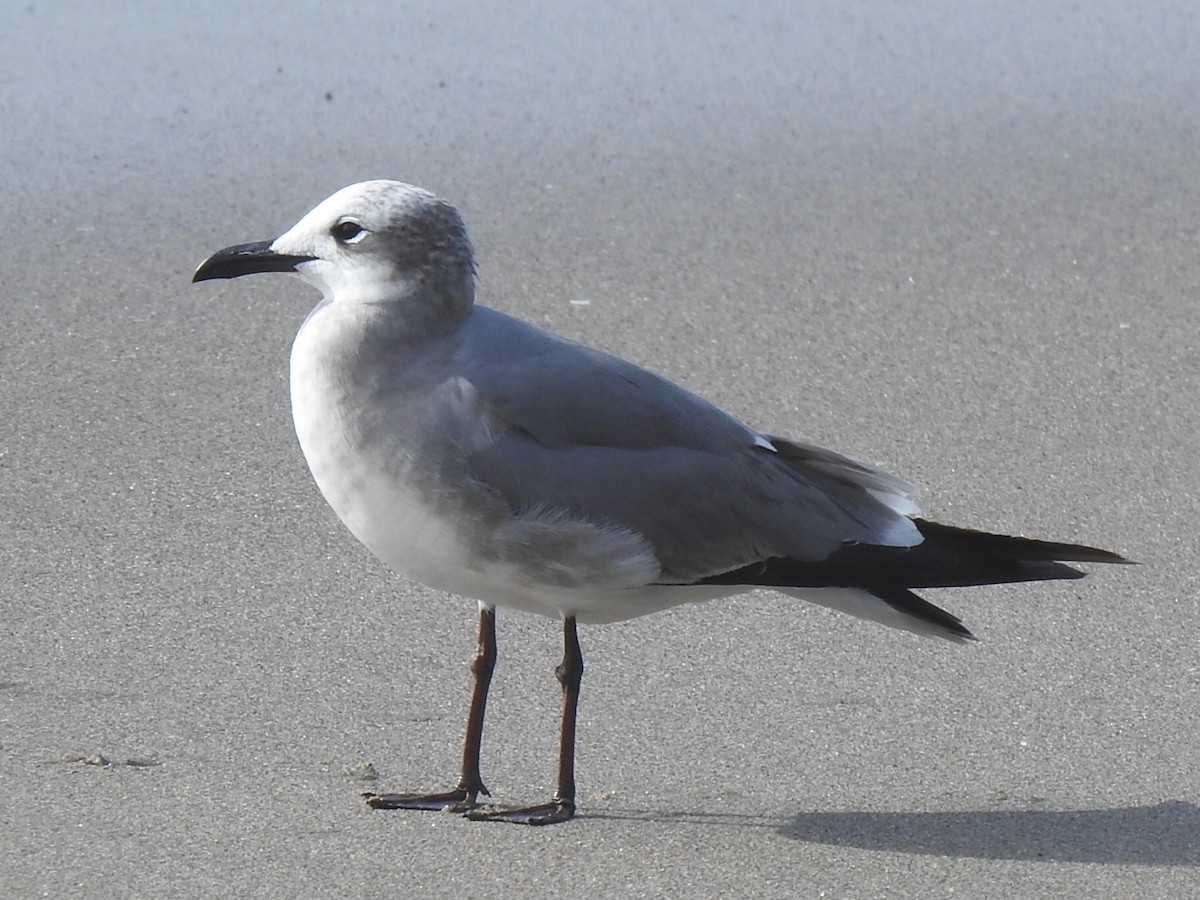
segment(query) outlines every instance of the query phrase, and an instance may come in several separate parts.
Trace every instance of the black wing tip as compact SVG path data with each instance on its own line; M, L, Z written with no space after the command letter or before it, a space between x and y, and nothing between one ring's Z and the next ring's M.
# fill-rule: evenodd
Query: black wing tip
M1115 552L1082 544L1042 540L1023 536L1005 535L975 529L949 525L922 518L913 518L914 523L924 537L962 542L970 542L978 548L1012 559L1130 565L1136 566L1137 562Z
M944 630L943 634L937 635L954 642L967 644L974 643L978 643L979 639L955 617L956 622L951 624L939 622L935 624L941 625Z
M899 588L865 588L868 592L897 611L929 628L924 633L961 643L977 642L977 638L963 623L959 617L931 603L910 590Z

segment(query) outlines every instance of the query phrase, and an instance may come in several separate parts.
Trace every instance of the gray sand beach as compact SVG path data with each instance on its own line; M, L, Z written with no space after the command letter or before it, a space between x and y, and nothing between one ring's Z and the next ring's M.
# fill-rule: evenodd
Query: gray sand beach
M1200 862L1199 550L1200 303L1200 18L1190 3L899 5L863 4L467 4L204 4L184 10L123 1L80 10L33 3L11 10L0 45L2 63L0 425L0 895L7 897L1053 897L1194 896ZM480 302L655 369L761 429L818 443L916 482L925 513L948 523L1111 548L1142 565L1094 568L1084 581L929 591L982 639L969 647L929 641L763 592L579 631L587 661L579 719L579 818L541 830L366 807L362 792L448 787L455 777L474 638L475 602L431 591L385 569L341 526L314 486L292 431L287 388L289 342L318 296L294 278L190 284L195 265L221 246L275 237L334 189L372 177L428 187L461 209L478 250ZM551 786L557 733L559 625L499 610L500 655L484 742L484 778L501 802L540 801Z

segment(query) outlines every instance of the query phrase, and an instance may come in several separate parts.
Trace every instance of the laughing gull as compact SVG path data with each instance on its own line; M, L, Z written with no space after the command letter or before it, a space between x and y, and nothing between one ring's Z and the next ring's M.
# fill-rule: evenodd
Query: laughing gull
M1062 562L1122 563L1122 556L1092 547L998 535L940 524L921 518L908 483L880 470L816 446L760 433L666 379L616 357L567 340L475 303L475 257L463 221L448 202L411 185L379 179L335 192L276 240L228 247L201 263L193 282L267 272L293 272L324 295L300 328L291 353L291 397L298 440L320 491L355 537L391 568L435 588L479 602L478 646L459 782L447 793L366 794L375 808L451 810L478 819L539 825L568 820L575 814L575 721L583 664L575 625L610 622L763 587L910 632L962 642L974 639L959 618L923 600L910 589L1076 578L1084 574ZM495 606L510 607L563 620L565 651L555 673L564 693L557 784L551 802L514 809L483 805L479 757L486 700L496 657Z

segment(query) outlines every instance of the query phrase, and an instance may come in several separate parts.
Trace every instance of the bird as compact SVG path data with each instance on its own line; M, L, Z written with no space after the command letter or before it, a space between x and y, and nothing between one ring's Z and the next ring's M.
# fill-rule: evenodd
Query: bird
M1128 563L1122 555L1094 547L989 533L923 519L909 483L883 470L815 445L758 431L661 375L476 303L476 258L464 221L454 206L431 192L398 181L372 180L345 187L317 205L279 238L220 249L197 267L192 282L289 272L322 294L296 334L290 357L290 391L295 432L317 487L349 531L389 568L428 586L478 602L477 645L469 667L473 678L459 778L449 791L364 794L371 808L451 811L478 820L543 826L576 817L575 738L583 659L576 625L611 622L763 588L909 632L961 643L975 640L959 617L923 599L916 590L1084 577L1074 563ZM539 614L562 622L564 656L554 672L563 694L557 776L550 801L521 806L493 805L479 769L485 708L497 656L496 607Z

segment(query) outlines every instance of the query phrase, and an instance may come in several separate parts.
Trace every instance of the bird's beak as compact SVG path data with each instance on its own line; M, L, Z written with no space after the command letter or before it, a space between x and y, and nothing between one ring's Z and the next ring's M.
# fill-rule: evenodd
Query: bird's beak
M192 279L193 283L213 279L230 279L249 274L272 272L293 272L299 264L313 260L315 257L280 254L271 249L273 242L256 242L228 247L213 254L198 267Z

